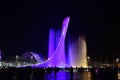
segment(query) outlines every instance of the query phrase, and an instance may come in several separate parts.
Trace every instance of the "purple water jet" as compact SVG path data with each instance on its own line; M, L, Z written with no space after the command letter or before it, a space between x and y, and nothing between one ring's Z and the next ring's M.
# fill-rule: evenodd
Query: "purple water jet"
M77 66L81 67L79 66L83 67L87 67L87 57L86 59L87 55L86 42L84 37L79 37L79 39L78 40L73 42L74 41L69 41L68 46L68 53L66 57L68 58L65 58L65 39L66 35L69 22L70 18L71 17L66 17L63 21L61 34L60 35L60 31L55 31L54 29L50 29L49 38L48 53L48 60L45 61L41 63L38 63L35 65L32 66L41 67L70 67L72 66L75 67L73 66L77 67L75 66L79 67Z
M65 39L68 26L70 18L71 17L66 17L63 21L62 30L59 41L55 50L54 53L49 52L51 57L48 58L48 60L42 63L38 63L35 65L32 66L41 67L48 67L50 63L51 64L53 64L50 66L54 67L56 66L57 67L64 67L66 66L62 63L65 63L65 56L64 49L65 51L64 46L65 46L64 42L65 44ZM48 46L50 46L50 48L53 48L51 47L55 44L50 42L49 44L53 44ZM52 38L51 35L52 37L52 33L51 31L50 37ZM54 50L54 47L53 49L49 49L50 51ZM54 33L53 34L54 36ZM50 40L51 42L51 39ZM54 40L53 41L54 43Z

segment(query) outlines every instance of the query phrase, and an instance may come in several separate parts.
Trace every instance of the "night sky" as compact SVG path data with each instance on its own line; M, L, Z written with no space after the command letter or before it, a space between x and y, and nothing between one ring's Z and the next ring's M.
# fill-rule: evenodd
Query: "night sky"
M99 59L100 56L103 56L105 59L107 55L110 59L114 58L118 58L120 57L119 52L120 54L120 35L119 37L120 31L119 27L120 25L120 4L119 6L120 1L113 1L115 2L108 0L86 0L72 1L63 1L59 0L51 1L32 0L18 1L14 0L14 1L9 0L7 1L1 2L0 13L0 49L4 50L4 55L8 56L11 55L22 54L26 51L32 51L47 55L48 50L47 52L48 46L48 41L49 31L50 27L57 29L56 30L61 28L62 24L62 20L67 16L70 16L71 18L67 35L71 35L72 38L76 38L83 35L86 37L88 52L88 54L90 57Z

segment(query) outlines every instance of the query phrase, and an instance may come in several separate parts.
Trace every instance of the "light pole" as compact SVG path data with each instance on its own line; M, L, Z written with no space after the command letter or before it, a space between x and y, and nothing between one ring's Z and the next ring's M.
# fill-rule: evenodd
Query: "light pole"
M18 61L18 55L16 55L16 61Z
M18 55L16 55L16 67L18 64Z
M89 61L90 63L90 57L88 55L87 60L88 68L90 66Z
M33 61L33 56L31 56L31 64Z
M118 68L119 66L118 65L119 61L118 57L116 60L117 66Z
M118 57L116 60L117 64L119 61Z

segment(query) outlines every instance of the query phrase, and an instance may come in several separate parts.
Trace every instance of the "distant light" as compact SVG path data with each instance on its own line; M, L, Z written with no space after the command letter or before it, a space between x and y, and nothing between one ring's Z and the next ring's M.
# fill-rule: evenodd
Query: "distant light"
M117 58L116 61L117 62L120 60Z
M31 59L33 59L33 56L31 56Z
M90 59L89 55L87 58L88 59Z
M18 58L18 55L16 55L16 58Z

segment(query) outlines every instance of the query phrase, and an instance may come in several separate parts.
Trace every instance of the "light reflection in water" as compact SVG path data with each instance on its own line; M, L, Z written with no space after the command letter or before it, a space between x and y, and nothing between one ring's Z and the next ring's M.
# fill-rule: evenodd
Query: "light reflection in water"
M85 79L83 80L91 80L91 72L84 72L84 77Z
M118 80L120 80L120 72L118 72Z
M99 73L101 74L96 73L94 74L92 73L91 75L91 72L73 72L73 76L71 76L70 72L64 72L60 71L62 72L57 72L56 75L54 74L49 75L49 78L48 75L47 76L46 74L47 78L46 80L120 80L120 73L118 73L118 79L117 79L114 77L112 77L116 75L110 76L109 75L107 76L105 75L107 74L102 73L104 74ZM110 77L108 79L108 76ZM108 74L109 74L109 73L108 72Z
M93 80L91 79L91 73L90 72L74 72L72 77L71 77L70 72L62 72L62 71L61 72L57 72L56 75L54 73L47 75L47 80ZM72 79L71 79L72 78Z
M39 70L38 72L35 70L33 70L33 73L29 75L28 75L26 71L24 69L23 71L21 70L23 72L18 73L20 72L16 72L17 74L12 75L11 72L14 72L12 70L8 69L3 71L1 69L0 74L0 79L2 78L6 78L2 80L9 80L7 79L8 77L12 79L8 79L11 80L25 80L30 78L30 80L120 80L120 73L116 74L118 73L111 71L105 71L104 73L104 71L96 73L95 74L95 70L94 72L89 72L83 71L85 72L80 72L76 71L78 72L73 72L72 76L70 72L71 71L60 71L55 73L54 71L53 71L49 73L50 72L45 72L45 76L44 74L41 74L41 72L39 74ZM13 79L13 77L16 77L16 79ZM40 75L42 75L41 78Z

